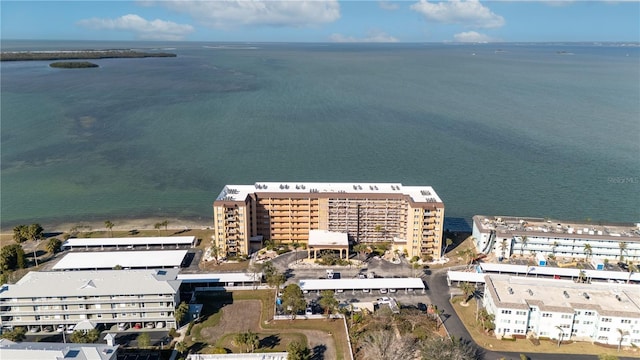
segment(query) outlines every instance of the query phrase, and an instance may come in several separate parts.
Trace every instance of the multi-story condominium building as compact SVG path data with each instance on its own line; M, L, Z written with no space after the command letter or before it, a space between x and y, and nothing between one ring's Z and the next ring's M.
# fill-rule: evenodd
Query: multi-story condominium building
M553 339L598 342L611 345L617 345L621 342L622 346L640 345L640 286L605 282L586 284L565 280L519 277L504 275L486 275L483 304L487 311L495 316L495 336L523 336L544 337Z
M180 280L176 280L179 269L164 269L162 270L119 270L52 272L30 272L15 284L4 284L0 290L0 324L3 328L21 326L33 331L57 329L66 330L71 326L87 320L94 324L136 326L134 325L175 328L176 324L174 316L175 307L179 304L179 292Z
M569 258L584 258L616 260L631 261L636 262L640 260L640 224L628 225L613 224L609 225L596 225L589 223L581 223L534 218L502 217L489 217L477 215L473 217L473 235L477 249L486 254L494 252L497 257L508 257L514 254L530 254L534 252L545 256L551 255Z
M226 185L213 204L214 215L215 243L227 255L249 254L251 241L259 242L265 240L288 243L307 243L310 230L322 230L347 233L350 241L363 243L392 242L406 250L409 256L429 255L437 258L441 256L441 243L444 215L444 204L431 186L405 186L393 183L277 183L270 182L251 185Z

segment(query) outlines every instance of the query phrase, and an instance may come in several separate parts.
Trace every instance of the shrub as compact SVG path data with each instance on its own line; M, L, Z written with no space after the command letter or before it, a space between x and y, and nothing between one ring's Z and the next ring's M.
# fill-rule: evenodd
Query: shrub
M180 336L180 334L175 328L171 328L168 333L168 335L174 338L176 338Z

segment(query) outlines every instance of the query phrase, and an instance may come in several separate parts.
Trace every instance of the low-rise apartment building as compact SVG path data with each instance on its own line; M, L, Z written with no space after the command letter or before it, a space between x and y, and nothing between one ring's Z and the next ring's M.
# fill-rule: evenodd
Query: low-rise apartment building
M506 258L515 254L527 255L534 253L546 256L553 255L559 257L583 259L587 258L614 261L629 261L636 262L640 261L640 224L602 224L582 223L536 218L512 217L490 217L477 215L473 217L473 236L478 250L486 254L493 252L496 256Z
M528 336L543 338L595 342L617 346L621 341L622 346L640 345L640 286L612 283L599 283L583 284L568 280L564 280L518 277L506 275L486 275L484 291L483 305L487 311L495 316L495 333L497 337Z
M250 253L252 240L258 245L263 240L286 243L308 244L310 230L322 230L347 233L350 242L369 243L389 242L395 244L409 255L440 257L442 248L441 243L444 215L444 203L430 186L406 186L394 183L286 183L263 182L252 185L226 185L213 203L215 238L216 245L228 256Z
M15 284L4 284L0 290L0 326L4 328L27 327L31 331L49 330L60 327L65 329L87 320L96 325L102 324L108 327L122 323L128 327L140 323L141 326L176 327L174 312L179 300L180 280L177 280L178 269L164 269L162 270L115 270L93 271L41 272L30 272Z

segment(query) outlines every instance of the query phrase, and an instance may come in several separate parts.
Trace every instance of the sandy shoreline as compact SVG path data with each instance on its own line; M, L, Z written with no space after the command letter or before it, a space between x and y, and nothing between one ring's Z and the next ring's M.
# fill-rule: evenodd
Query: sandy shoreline
M155 230L155 224L168 221L167 229L172 230L197 229L205 229L213 227L213 221L197 221L190 219L151 217L153 218L125 219L107 219L114 224L112 231L146 230ZM46 232L67 232L72 228L78 226L86 226L90 227L91 231L107 231L104 221L80 221L76 222L46 223L40 223ZM0 231L4 234L12 232L12 228L4 228ZM164 225L160 228L164 231Z

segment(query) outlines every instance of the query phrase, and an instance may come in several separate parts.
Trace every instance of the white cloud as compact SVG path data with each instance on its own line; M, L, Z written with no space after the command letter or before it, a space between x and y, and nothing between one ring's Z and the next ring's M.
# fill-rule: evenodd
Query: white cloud
M203 1L181 0L168 0L154 2L173 11L187 14L207 26L224 29L250 25L304 27L333 22L340 18L340 6L337 0L304 0L299 1L235 0Z
M182 40L187 35L193 32L194 28L190 25L186 24L179 24L169 21L157 19L149 21L135 14L128 14L118 18L112 19L91 18L78 21L77 24L83 27L100 30L118 30L131 31L136 34L136 38L147 40Z
M370 31L366 37L362 38L358 38L350 36L347 36L337 33L332 34L329 38L331 42L347 43L351 42L352 43L360 42L361 43L387 43L398 42L398 39L394 37L383 32L377 31Z
M379 1L379 7L382 9L392 11L399 9L399 4L386 1Z
M421 1L412 5L411 9L420 13L427 19L435 22L461 24L472 27L487 28L495 28L503 26L505 22L503 17L494 13L477 0L459 1L461 0L446 1L434 3L424 0L419 0Z
M464 32L460 33L454 35L454 40L457 42L465 42L478 43L493 42L497 41L497 40L485 34L480 33L473 31Z

